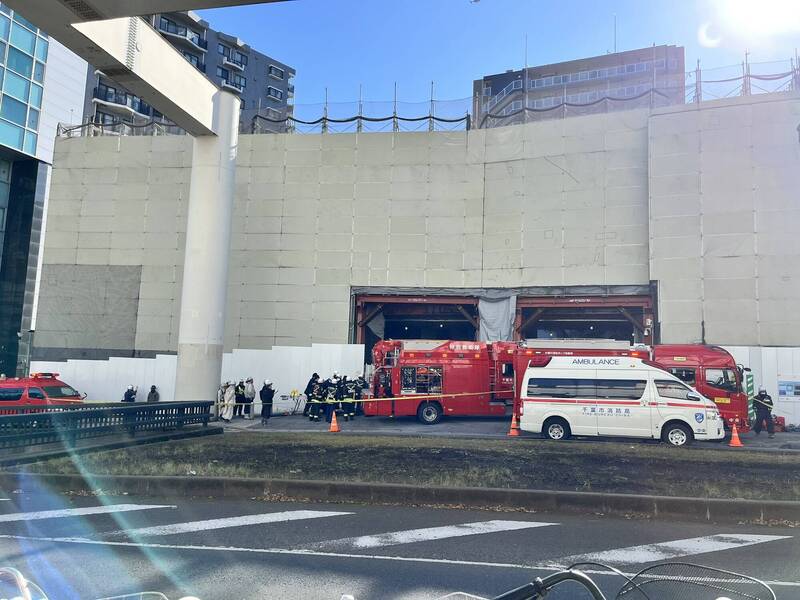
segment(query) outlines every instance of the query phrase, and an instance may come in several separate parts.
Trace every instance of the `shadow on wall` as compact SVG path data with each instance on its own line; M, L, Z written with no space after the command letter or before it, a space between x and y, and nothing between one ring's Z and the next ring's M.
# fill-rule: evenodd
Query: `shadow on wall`
M237 350L223 355L222 381L228 380L235 381L249 377L253 378L257 388L262 386L264 379L271 379L279 395L288 395L292 388L302 392L312 373L316 372L325 378L335 370L344 375L362 374L363 368L364 346L354 344L313 344L309 347L274 347L269 350ZM107 360L69 360L65 362L33 361L31 365L31 372L56 372L61 374L61 379L82 392L87 393L87 401L99 402L120 401L127 385L139 386L137 401L145 401L148 388L154 384L158 387L163 401L174 399L174 386L177 357L173 355L158 355L154 358L111 358Z

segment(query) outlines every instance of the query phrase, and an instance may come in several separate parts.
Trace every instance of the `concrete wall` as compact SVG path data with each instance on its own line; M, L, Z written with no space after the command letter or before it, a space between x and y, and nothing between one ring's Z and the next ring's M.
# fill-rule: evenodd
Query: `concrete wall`
M294 135L241 136L225 343L227 349L347 342L350 286L472 287L583 284L647 284L647 114L640 110L472 132L310 136ZM76 265L142 267L133 353L176 350L177 319L191 154L190 141L185 137L60 139L57 148L44 265L53 278L42 284L42 295L56 311L64 299L56 284L58 271ZM56 330L56 321L38 325L37 348L84 348L89 341L80 331L66 337Z
M651 279L659 281L659 312L664 342L706 341L736 345L759 346L797 346L800 342L800 216L800 145L797 128L800 121L800 99L797 94L772 94L656 111L650 119L650 215Z
M742 346L800 346L798 246L800 159L796 128L800 118L799 95L777 94L654 111L626 111L471 132L244 136L240 138L226 328L226 349L347 342L351 286L480 287L645 284L658 280L662 340L672 342L706 342ZM44 263L51 280L42 282L42 298L50 297L51 324L36 328L40 359L104 347L99 342L55 329L68 304L58 287L59 271L77 266L141 267L132 356L175 351L191 147L186 137L61 139L57 144Z

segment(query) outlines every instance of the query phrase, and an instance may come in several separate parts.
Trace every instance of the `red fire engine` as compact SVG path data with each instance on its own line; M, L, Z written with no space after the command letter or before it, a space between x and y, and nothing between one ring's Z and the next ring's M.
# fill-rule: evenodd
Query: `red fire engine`
M737 423L740 429L747 430L747 398L741 387L742 372L731 355L720 347L696 345L631 346L625 342L610 340L528 340L524 342L488 342L421 340L389 340L376 343L373 349L372 401L364 401L364 413L368 416L415 416L424 424L435 424L444 416L504 416L518 410L519 390L523 388L522 381L526 368L552 356L631 356L650 360L679 377L716 402L727 424Z

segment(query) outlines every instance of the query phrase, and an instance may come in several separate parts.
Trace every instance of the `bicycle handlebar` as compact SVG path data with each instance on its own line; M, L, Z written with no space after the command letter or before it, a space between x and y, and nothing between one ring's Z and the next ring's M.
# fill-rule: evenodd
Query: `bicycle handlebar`
M606 600L604 595L591 578L579 570L571 569L555 573L544 578L537 578L532 582L498 596L493 600L535 600L538 598L543 598L547 591L557 585L566 581L576 581L582 584L591 594L594 600Z

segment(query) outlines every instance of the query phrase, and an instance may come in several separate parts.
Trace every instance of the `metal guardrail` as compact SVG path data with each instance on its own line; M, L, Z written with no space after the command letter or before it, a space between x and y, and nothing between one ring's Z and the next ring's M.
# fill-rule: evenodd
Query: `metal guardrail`
M138 432L148 432L182 428L186 425L199 424L207 426L211 417L212 401L202 402L170 402L127 404L122 403L27 406L2 408L0 419L0 449L15 448L54 443L62 443L67 446L74 446L78 440L123 433L133 436Z

